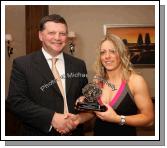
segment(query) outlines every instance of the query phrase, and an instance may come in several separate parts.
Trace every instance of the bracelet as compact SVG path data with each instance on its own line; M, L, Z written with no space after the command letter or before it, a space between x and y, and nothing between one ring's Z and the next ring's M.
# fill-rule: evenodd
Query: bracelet
M121 126L125 124L126 120L125 121L125 116L121 115L120 116L120 121L119 125L121 125Z

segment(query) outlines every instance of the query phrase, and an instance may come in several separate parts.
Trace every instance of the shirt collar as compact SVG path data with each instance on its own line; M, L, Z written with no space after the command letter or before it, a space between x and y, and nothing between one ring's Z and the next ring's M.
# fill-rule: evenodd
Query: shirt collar
M42 51L47 61L48 60L49 60L53 58L49 53L44 50L44 48L42 48ZM64 62L63 52L62 52L55 57L56 58L60 59L58 60L63 60Z

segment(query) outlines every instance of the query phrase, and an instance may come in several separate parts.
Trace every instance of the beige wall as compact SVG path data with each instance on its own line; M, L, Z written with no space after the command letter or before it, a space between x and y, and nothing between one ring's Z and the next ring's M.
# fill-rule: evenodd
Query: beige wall
M106 24L154 24L154 6L62 6L57 6L51 5L53 6L49 6L49 14L56 13L61 14L66 20L69 26L69 30L75 31L77 36L75 43L76 43L76 51L74 56L79 57L86 61L89 77L90 80L94 74L93 69L93 64L95 60L96 54L96 49L99 42L103 36L103 25ZM26 51L25 50L25 6L10 6L6 8L6 32L10 33L14 36L15 40L13 45L15 49L14 54L10 60L6 54L6 87L5 85L7 95L8 90L10 70L11 70L11 65L13 58L21 55L25 55ZM144 68L142 69L137 69L144 77L148 83L151 89L151 95L154 96L154 82L155 84L154 75L154 68Z
M6 6L5 9L5 33L9 33L12 34L14 41L12 42L12 46L14 49L14 55L13 53L9 59L7 52L6 50L5 52L5 96L7 96L8 92L9 82L11 71L11 70L13 59L22 55L24 55L26 54L26 50L25 33L25 6Z
M87 67L90 81L94 73L93 68L92 68L95 60L96 55L96 51L98 43L103 37L104 34L103 29L103 25L106 24L154 24L154 6L99 6L95 5L97 6L49 6L49 12L50 14L55 13L61 14L67 21L67 22L69 26L69 31L75 31L77 36L76 41L76 49L75 56L79 57L85 60ZM155 84L154 77L154 68L143 68L141 69L137 69L144 77L148 83L151 91L151 95L154 96L154 87L155 89L154 82Z

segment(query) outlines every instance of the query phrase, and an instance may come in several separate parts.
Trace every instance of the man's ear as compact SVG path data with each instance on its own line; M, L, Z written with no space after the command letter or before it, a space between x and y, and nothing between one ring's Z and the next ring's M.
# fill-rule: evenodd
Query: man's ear
M42 32L40 30L38 33L40 41L43 41Z

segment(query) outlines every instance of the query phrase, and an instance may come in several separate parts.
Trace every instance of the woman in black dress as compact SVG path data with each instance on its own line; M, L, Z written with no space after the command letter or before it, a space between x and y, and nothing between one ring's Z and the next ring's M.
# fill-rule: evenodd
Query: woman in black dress
M96 115L96 119L94 129L94 135L100 136L104 135L105 136L129 136L136 135L136 127L143 126L148 126L152 124L154 119L154 114L152 101L149 92L148 87L143 77L136 73L133 69L130 62L127 50L124 44L121 39L117 36L112 34L108 34L105 38L100 44L98 52L99 54L97 62L97 68L96 66L97 73L95 75L106 81L99 81L99 79L95 79L96 82L102 90L102 94L99 99L99 103L104 105L107 107L107 111L103 112L94 111L94 112L81 113L76 116L76 124L82 123L90 119ZM79 101L83 100L83 97L77 100ZM107 85L111 83L113 85Z

